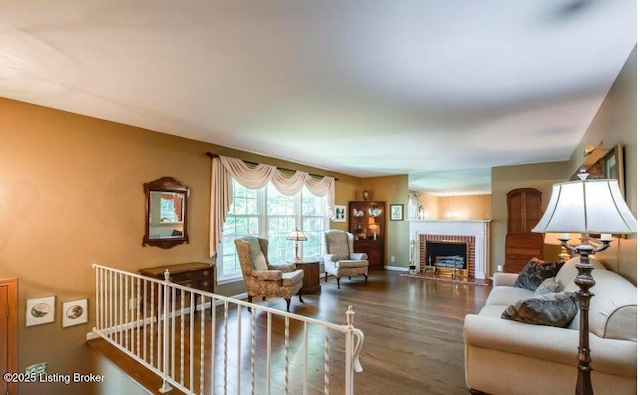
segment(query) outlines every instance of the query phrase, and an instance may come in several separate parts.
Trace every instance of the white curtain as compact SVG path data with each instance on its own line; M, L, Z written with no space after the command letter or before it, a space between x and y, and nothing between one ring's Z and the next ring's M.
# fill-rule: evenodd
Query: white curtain
M331 177L316 178L305 172L297 171L290 175L284 173L276 167L263 164L258 164L250 167L243 160L220 156L212 158L211 206L210 229L210 253L212 257L216 255L222 235L222 229L230 207L232 198L232 178L236 179L242 185L251 189L259 189L271 182L280 193L290 196L301 190L304 185L316 196L326 196L329 207L333 210L335 199L335 179Z

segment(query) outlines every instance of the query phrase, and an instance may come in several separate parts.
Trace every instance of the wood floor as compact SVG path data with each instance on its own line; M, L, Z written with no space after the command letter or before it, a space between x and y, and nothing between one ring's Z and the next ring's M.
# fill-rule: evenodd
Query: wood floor
M315 295L304 295L304 304L299 302L297 297L292 299L291 312L298 314L340 324L346 323L346 310L351 305L355 313L355 326L365 333L365 342L360 361L365 371L355 374L355 394L400 394L404 395L421 394L468 394L464 380L464 354L462 334L462 326L465 314L477 312L482 306L490 290L490 286L455 283L417 278L401 277L397 271L377 271L370 273L368 282L361 276L341 280L341 289L337 289L335 278L330 277L328 283L321 279L322 292ZM257 303L284 310L285 304L284 299L273 298ZM101 344L91 345L105 353L118 364L119 355ZM139 382L144 385L145 375L135 370L130 373ZM159 381L150 377L150 388L157 389ZM136 365L125 361L127 372Z

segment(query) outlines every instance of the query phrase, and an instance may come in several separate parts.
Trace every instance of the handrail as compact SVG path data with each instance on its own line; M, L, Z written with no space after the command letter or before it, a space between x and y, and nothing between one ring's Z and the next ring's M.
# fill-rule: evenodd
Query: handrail
M331 368L333 359L342 352L344 360L344 390L347 395L354 393L354 372L362 372L359 357L364 340L364 333L353 326L354 312L350 305L346 313L347 325L335 324L172 283L166 272L164 281L100 265L92 264L96 274L96 324L93 331L161 377L163 381L160 391L165 392L174 387L188 394L211 392L234 390L240 393L242 386L250 382L252 394L256 392L256 387L260 382L260 393L270 393L272 384L286 393L307 393L310 387L310 376L322 362L324 366L324 393L329 394L330 376L338 376ZM291 374L290 366L295 363L297 367L303 366L301 377ZM341 335L345 342L344 350L332 346ZM324 332L323 346L314 335L319 330ZM250 380L242 378L247 365L250 369ZM320 347L324 347L324 352L311 353ZM251 321L249 327L243 323L246 317ZM314 356L321 354L323 360L313 360ZM208 350L211 357L205 360ZM234 340L236 347L229 347ZM215 363L222 361L222 367ZM198 389L195 382L199 378Z

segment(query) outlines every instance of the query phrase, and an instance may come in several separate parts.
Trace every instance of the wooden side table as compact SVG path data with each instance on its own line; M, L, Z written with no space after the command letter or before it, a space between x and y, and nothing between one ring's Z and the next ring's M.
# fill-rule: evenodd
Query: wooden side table
M295 264L297 269L302 269L304 272L303 285L301 290L301 294L315 294L321 292L321 288L319 278L319 267L320 261L316 259L308 259L298 262L291 262Z

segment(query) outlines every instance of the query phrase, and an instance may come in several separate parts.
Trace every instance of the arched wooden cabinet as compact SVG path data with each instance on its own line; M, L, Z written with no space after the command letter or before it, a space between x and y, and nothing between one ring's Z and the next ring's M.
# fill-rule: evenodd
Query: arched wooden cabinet
M519 273L522 269L532 258L536 257L542 259L543 253L544 235L540 233L534 233L530 231L539 221L542 215L542 204L541 200L542 194L539 190L532 188L518 188L507 193L507 202L508 224L505 246L505 260L504 271L510 273Z

